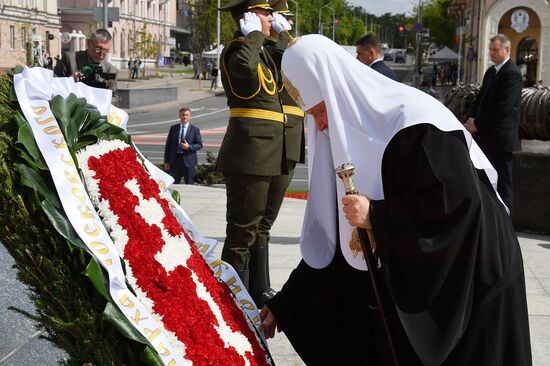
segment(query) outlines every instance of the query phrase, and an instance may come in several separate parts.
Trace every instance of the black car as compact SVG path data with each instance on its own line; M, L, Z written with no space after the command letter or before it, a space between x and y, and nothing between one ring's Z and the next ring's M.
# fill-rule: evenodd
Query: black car
M394 59L394 54L391 52L386 52L383 57L383 60L386 61L393 61Z
M406 56L405 52L401 51L397 51L395 55L395 59L394 62L397 63L406 63Z

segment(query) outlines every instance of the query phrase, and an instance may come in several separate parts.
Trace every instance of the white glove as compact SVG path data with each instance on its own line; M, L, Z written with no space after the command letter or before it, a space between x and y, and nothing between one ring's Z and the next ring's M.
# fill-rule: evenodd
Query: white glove
M239 21L241 32L242 32L244 36L246 36L253 31L262 31L262 27L260 18L254 13L252 12L248 12L244 14L244 18L241 18Z
M278 33L280 33L284 30L290 31L292 27L291 26L290 24L284 16L278 13L275 13L271 16L273 16L273 21L271 25L274 30Z

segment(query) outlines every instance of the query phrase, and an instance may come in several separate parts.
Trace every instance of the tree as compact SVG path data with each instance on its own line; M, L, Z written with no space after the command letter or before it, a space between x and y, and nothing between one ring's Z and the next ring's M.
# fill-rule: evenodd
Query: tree
M455 19L447 15L447 10L453 0L430 0L430 2L424 6L422 16L424 28L429 28L432 41L438 44L447 46L453 48L454 44L456 23Z
M135 56L143 60L144 65L142 73L143 78L145 75L145 65L148 58L155 58L159 51L159 46L153 42L153 38L152 34L148 30L148 23L145 21L142 28L136 31L133 35L134 36L133 45L131 49Z
M397 27L401 24L416 23L415 18L406 17L405 14L385 14L379 17L367 13L363 7L351 5L344 0L299 0L299 29L301 34L319 33L319 16L321 12L321 21L324 25L324 34L332 38L332 18L333 14L330 8L334 9L334 16L337 21L335 25L335 41L340 44L347 45L354 45L359 38L364 35L366 26L365 21L367 16L369 32L377 33L385 42L397 45L404 43L397 31ZM216 43L217 0L197 0L194 5L192 17L193 21L193 47L196 52L201 51ZM221 43L226 44L231 40L237 27L229 12L221 12ZM228 4L230 0L222 0L221 6ZM294 10L294 5L289 1L290 8Z

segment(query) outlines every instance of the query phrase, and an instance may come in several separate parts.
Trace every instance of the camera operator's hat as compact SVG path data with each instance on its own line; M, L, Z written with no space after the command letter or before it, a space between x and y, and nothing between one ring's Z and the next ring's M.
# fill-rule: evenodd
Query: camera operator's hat
M270 2L270 4L274 13L278 13L286 17L294 17L294 15L289 9L288 4L286 0L277 0Z
M233 0L228 4L219 8L220 11L224 11L239 12L244 13L250 10L255 9L263 9L273 11L273 9L268 2L268 0Z

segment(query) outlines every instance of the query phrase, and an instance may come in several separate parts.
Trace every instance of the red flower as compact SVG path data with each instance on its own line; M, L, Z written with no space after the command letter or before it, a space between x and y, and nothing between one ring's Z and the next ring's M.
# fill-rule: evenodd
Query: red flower
M118 216L118 224L127 231L128 241L122 254L126 263L130 266L137 285L154 304L153 309L162 319L164 327L175 334L186 347L186 358L192 361L194 365L244 365L244 360L233 347L225 348L224 342L216 330L217 321L208 303L197 296L196 285L192 278L192 273L196 274L222 312L224 320L232 331L242 333L252 346L253 354L245 353L251 365L267 365L266 354L249 325L243 313L237 306L227 286L219 281L196 248L195 244L181 227L170 211L169 203L160 196L159 186L143 168L136 158L135 152L129 147L123 150L114 150L99 157L91 157L88 162L89 168L97 173L93 178L99 181L101 199L109 201L111 211ZM183 236L189 244L192 256L186 261L169 272L154 257L165 245L160 226L148 224L135 209L139 204L139 199L123 184L132 179L136 179L144 200L153 199L161 205L164 216L160 222L172 237Z
M300 199L307 199L308 197L308 193L294 192L287 192L286 194L285 192L285 197Z

